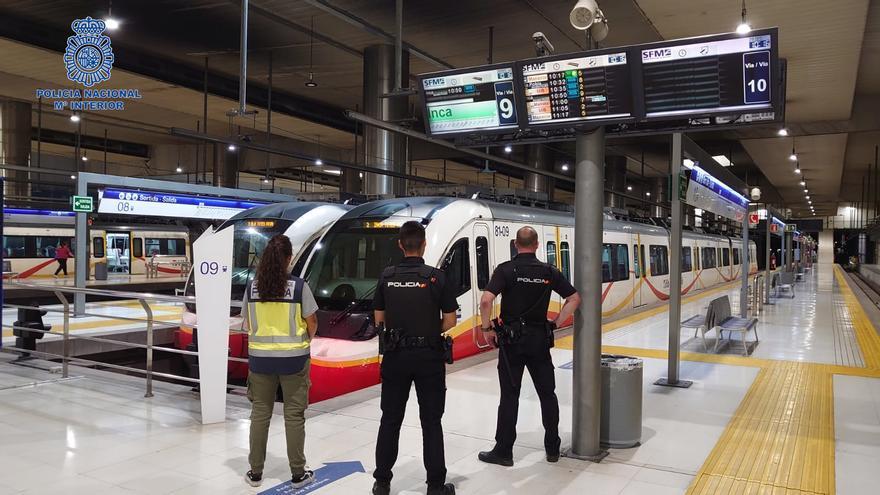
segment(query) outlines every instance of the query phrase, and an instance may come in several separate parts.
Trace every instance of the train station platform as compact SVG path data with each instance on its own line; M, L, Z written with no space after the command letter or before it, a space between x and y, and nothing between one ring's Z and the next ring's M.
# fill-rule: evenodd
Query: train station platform
M681 377L695 382L690 389L660 388L652 384L666 372L667 314L662 306L604 325L603 351L641 357L644 361L642 445L629 449L611 449L609 457L598 465L563 457L557 465L545 462L538 399L527 375L524 379L513 468L504 468L479 462L476 452L492 448L498 399L497 359L490 354L462 362L448 377L444 422L448 476L461 494L746 494L865 494L880 483L880 336L876 333L878 312L841 269L824 264L795 284L795 298L777 297L759 313L758 343L750 346L751 356L742 356L738 343L723 347L719 353L706 352L691 331L682 331ZM246 487L242 477L247 468L249 406L244 396L230 395L226 424L200 425L198 396L187 386L156 382L153 399L143 399L144 379L77 368L64 381L37 360L27 367L11 364L11 355L0 356L0 494L39 493L95 494L160 493L197 494L307 493L332 494L369 493L380 410L377 386L312 405L307 413L307 459L322 483L307 492L272 490L288 478L280 405L272 424L265 482L261 489ZM413 391L404 425L393 489L406 494L425 493L418 412ZM559 339L553 352L564 446L570 443L572 370L571 337ZM737 308L739 287L731 285L684 299L682 317L702 312L712 298L727 294Z

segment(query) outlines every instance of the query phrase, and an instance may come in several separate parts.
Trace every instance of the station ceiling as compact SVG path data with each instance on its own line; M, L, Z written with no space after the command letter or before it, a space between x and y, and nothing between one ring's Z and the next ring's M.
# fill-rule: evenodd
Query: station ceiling
M776 127L761 127L693 135L709 152L732 156L737 175L768 181L766 197L782 202L800 216L807 207L789 156L793 142L819 215L834 215L840 202L858 201L864 177L880 139L880 2L868 0L775 0L771 2L747 1L748 19L753 27L779 26L780 56L788 60L786 120L791 137L776 137ZM273 113L273 135L321 145L343 154L354 148L354 126L341 115L343 110L362 106L363 49L373 44L389 42L394 29L394 0L251 0L249 83L265 89L271 52L276 103L285 98L290 110ZM201 81L185 74L200 74L207 58L212 83L234 83L238 76L239 0L155 0L148 2L115 2L113 6L114 17L122 19L122 29L112 33L114 49L123 51L114 70L113 87L141 87L144 99L129 106L122 119L107 115L92 115L87 133L98 135L107 127L117 139L153 145L180 142L167 134L167 127L193 128L202 117ZM534 56L531 33L542 30L560 53L584 49L584 34L571 28L567 16L575 0L480 0L465 2L409 1L405 2L403 38L411 48L411 74L486 63L489 56L489 26L493 27L492 59L497 62ZM0 0L0 96L32 100L35 87L64 87L68 84L60 61L71 20L85 16L106 17L107 0ZM607 0L599 2L610 21L611 31L603 46L616 46L731 31L739 21L741 2L728 0ZM265 111L252 118L229 121L225 111L235 107L235 94L218 90L209 95L209 133L225 134L265 132ZM633 174L664 175L666 144L656 139L613 141L611 151L627 155ZM61 130L70 128L65 115L46 110L44 126ZM571 144L553 145L563 158L572 151ZM315 75L316 89L303 86L311 70Z

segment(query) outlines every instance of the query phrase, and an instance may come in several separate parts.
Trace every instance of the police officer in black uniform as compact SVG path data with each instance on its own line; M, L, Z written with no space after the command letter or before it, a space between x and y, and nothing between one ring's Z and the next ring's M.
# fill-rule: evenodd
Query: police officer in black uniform
M429 495L451 495L455 493L454 485L446 482L446 470L441 420L445 406L445 362L451 362L451 340L440 335L455 325L457 304L453 289L447 286L443 272L424 263L423 256L426 245L424 227L418 222L410 221L401 226L398 243L405 256L399 265L386 269L379 279L373 302L375 323L380 329L380 344L383 357L381 368L381 406L382 414L377 442L375 480L372 493L376 495L389 494L392 469L398 455L399 435L411 386L414 381L418 399L423 438L423 449Z
M479 459L484 462L506 466L513 466L512 448L515 440L519 397L524 369L528 368L539 397L545 434L544 445L548 462L558 462L561 442L558 434L559 410L555 389L554 367L549 350L553 345L553 330L570 318L580 303L580 295L556 267L539 261L535 254L538 247L538 234L529 226L519 229L515 243L518 253L513 260L499 265L482 295L480 306L482 328L490 342L499 348L498 370L501 395L498 410L495 447L491 450L479 453ZM566 300L555 320L549 321L546 316L552 291L554 290ZM500 321L490 321L494 298L502 294Z

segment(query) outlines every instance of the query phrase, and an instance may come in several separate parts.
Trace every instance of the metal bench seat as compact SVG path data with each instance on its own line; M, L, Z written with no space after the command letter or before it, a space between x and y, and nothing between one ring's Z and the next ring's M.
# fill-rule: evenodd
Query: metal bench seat
M681 321L681 328L691 328L695 329L694 337L701 333L703 347L705 351L709 351L706 341L705 335L709 330L706 324L707 314L695 315L690 317L685 320Z
M723 332L728 331L728 339L732 339L731 333L735 332L739 332L741 336L741 341L743 345L743 355L748 355L748 347L745 338L746 334L750 331L754 331L755 335L755 342L758 342L757 324L758 322L757 318L745 318L734 316L731 313L729 298L726 296L722 296L711 301L707 315L707 331L715 329L718 333L719 337L716 342L716 353L720 342L723 338Z

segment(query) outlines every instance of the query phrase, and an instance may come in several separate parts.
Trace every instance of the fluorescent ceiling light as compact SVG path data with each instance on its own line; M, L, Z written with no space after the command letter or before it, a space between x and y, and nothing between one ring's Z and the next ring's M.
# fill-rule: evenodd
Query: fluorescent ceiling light
M324 172L329 174L336 175L338 176L342 174L342 170L338 169L325 169Z
M695 163L693 160L686 158L683 161L683 166L689 169L691 169L694 167Z
M782 128L778 130L778 135L783 137L788 136L788 132L786 128Z
M722 166L726 167L730 167L734 164L724 155L716 155L712 157L712 158Z

